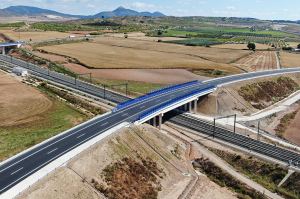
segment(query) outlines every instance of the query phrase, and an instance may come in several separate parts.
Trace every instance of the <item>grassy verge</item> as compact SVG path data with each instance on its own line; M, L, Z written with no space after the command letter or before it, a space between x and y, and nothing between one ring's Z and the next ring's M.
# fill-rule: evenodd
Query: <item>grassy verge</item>
M105 112L106 111L101 108L83 100L66 91L62 90L52 86L47 85L46 83L42 83L39 87L41 89L46 92L56 95L66 100L72 104L76 106L82 107L84 109L90 112L95 115L104 114Z
M58 134L88 119L86 115L74 109L65 103L61 101L50 95L50 99L52 100L53 104L50 110L43 114L39 115L39 120L25 124L17 126L4 127L0 127L0 161L8 158L26 149Z
M218 167L213 163L206 159L200 158L201 159L196 159L193 163L194 168L200 170L200 171L205 173L210 179L222 187L227 187L232 190L239 194L236 196L240 199L250 199L248 198L257 199L267 199L267 197L244 184L237 180L235 178L228 174Z
M103 84L107 85L110 89L123 93L124 95L126 91L126 87L124 85L121 84L125 84L128 83L128 94L134 96L138 96L160 88L165 86L167 85L151 83L132 81L114 80L97 79L95 78L92 80L98 84ZM113 86L115 85L121 85L123 86Z
M193 73L197 75L208 77L215 77L213 78L221 77L225 76L232 75L232 74L226 71L219 70L215 69L199 69L195 70L192 70Z
M209 149L222 158L240 172L244 174L255 181L260 184L264 187L271 191L279 194L288 199L300 199L300 175L296 174L286 183L281 187L277 187L277 186L287 173L287 170L282 168L277 165L271 164L255 159L251 157L247 158L242 157L238 155L226 152L216 149Z
M49 60L39 57L35 55L31 52L25 49L19 48L21 49L16 49L15 51L18 55L17 59L18 58L31 63L46 67L53 71L60 73L66 74L72 77L75 77L76 75L75 73L71 71L67 68L60 64L59 64L52 62Z

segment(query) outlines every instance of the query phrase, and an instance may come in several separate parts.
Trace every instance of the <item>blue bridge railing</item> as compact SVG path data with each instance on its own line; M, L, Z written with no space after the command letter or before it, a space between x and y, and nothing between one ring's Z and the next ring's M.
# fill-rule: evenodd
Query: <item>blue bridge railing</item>
M114 111L113 112L120 110L132 105L133 104L140 102L146 99L150 98L159 94L167 93L167 92L182 88L193 85L198 83L198 81L196 80L194 81L193 81L181 84L175 85L174 85L157 90L152 91L148 93L147 94L131 100L129 100L125 102L118 104L116 108L112 110Z
M169 106L175 103L176 102L186 99L200 93L202 93L210 90L216 88L215 86L208 86L205 88L198 89L196 90L191 92L186 95L175 98L164 103L147 111L143 113L139 116L138 120L141 120Z

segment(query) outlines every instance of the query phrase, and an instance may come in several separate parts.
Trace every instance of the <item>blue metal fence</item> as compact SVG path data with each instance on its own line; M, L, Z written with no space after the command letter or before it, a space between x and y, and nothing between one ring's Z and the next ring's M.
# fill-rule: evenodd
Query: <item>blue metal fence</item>
M113 111L114 112L121 109L125 108L131 105L142 101L146 99L150 98L159 94L161 94L178 89L193 85L198 83L197 79L196 81L193 81L181 84L171 86L163 88L158 90L152 91L151 92L137 98L130 100L127 101L119 104L117 106Z
M189 93L186 95L175 98L164 103L147 111L143 113L139 116L138 120L141 120L169 106L175 103L176 102L186 99L200 93L202 93L210 90L216 88L215 86L209 86L205 88L198 89Z

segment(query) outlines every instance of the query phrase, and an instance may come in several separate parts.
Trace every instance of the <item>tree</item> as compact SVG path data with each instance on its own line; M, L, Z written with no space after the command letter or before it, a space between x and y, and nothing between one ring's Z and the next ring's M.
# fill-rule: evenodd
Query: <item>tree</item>
M249 42L247 46L249 50L253 50L253 52L256 48L256 47L255 43L253 43Z
M300 44L299 45L298 43L297 48L300 49Z

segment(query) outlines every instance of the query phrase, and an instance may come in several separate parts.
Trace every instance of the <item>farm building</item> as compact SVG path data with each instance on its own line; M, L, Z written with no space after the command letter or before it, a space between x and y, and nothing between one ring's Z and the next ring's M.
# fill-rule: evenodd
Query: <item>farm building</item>
M25 69L21 67L14 67L12 70L13 73L19 76L26 77L24 76L28 76L28 71Z

